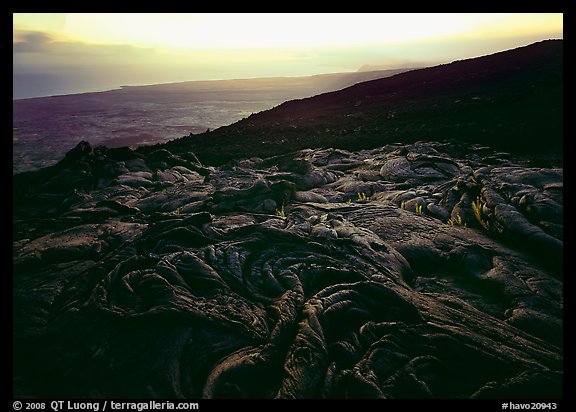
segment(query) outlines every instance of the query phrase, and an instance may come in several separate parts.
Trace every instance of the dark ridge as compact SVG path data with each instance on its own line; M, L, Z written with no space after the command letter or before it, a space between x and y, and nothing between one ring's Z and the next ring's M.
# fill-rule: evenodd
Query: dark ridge
M192 135L167 143L166 148L178 151L194 151L202 161L212 164L220 164L235 158L255 156L269 156L310 147L333 147L351 150L377 147L390 142L413 142L417 140L448 140L487 144L512 152L540 153L544 152L557 153L562 150L563 50L563 40L547 40L527 46L490 55L403 73L387 78L364 82L341 90L304 99L288 101L272 109L255 114L231 125L198 135ZM153 147L142 147L139 151L146 152L157 149Z

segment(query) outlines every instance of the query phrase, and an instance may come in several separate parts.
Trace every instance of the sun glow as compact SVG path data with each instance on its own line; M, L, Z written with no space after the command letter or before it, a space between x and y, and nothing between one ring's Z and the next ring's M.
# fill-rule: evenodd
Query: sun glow
M312 13L308 14L280 13L247 14L239 13L205 13L195 14L173 13L148 14L143 13L70 13L63 15L46 14L28 15L14 14L15 26L31 26L35 23L55 32L62 38L96 44L128 44L141 47L188 49L257 49L362 45L420 40L456 36L468 36L472 37L511 34L520 35L528 32L562 30L562 14L481 14L453 13L449 14L433 13Z
M145 46L206 49L239 48L310 47L337 45L370 44L389 41L407 40L435 36L449 35L469 28L470 18L455 19L448 15L336 14L201 14L189 15L167 14L152 15L148 14L70 14L66 22L66 32L80 39L90 42L124 42Z
M460 59L480 56L522 46L546 39L563 37L562 14L466 14L418 13L402 14L378 13L275 13L271 14L227 13L216 14L154 13L14 13L13 18L13 71L18 84L13 95L21 96L20 88L28 89L37 81L59 92L117 88L121 85L137 85L185 81L309 75L356 71L361 68L370 70L430 66Z

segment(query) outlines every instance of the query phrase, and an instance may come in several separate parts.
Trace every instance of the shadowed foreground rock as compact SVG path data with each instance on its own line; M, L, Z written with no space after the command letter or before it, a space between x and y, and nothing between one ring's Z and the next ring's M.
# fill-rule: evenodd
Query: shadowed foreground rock
M146 155L125 149L91 148L83 143L52 169L15 177L14 218L14 395L20 397L201 398L553 398L562 396L562 244L563 170L561 164L539 164L482 146L419 142L356 152L332 149L306 150L266 159L251 158L216 167L205 167L192 155L176 155L165 149Z

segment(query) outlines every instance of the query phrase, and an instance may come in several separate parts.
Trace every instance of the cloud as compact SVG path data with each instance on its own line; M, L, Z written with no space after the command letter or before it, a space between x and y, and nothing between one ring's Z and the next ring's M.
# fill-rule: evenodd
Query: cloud
M93 44L63 39L57 35L49 32L20 30L16 29L13 33L13 74L14 96L21 97L30 97L39 95L58 94L111 89L124 85L132 85L162 83L233 75L233 73L218 73L230 66L207 56L184 52L174 53L126 44Z
M13 53L18 53L43 52L48 49L50 44L53 40L51 36L44 32L17 32L14 34L15 40L13 46Z
M39 53L43 54L49 59L61 58L63 56L73 54L81 59L87 56L113 56L121 60L122 58L127 59L136 54L142 56L156 54L155 50L151 48L140 47L126 44L93 44L77 41L60 40L49 33L40 31L29 31L15 30L13 36L13 53Z
M15 30L13 37L13 67L15 71L24 72L41 72L59 70L64 70L72 68L80 69L99 68L100 70L113 69L117 67L132 68L136 69L143 65L149 65L159 61L159 55L154 49L118 44L92 44L76 41L62 40L50 33L39 31L29 31Z

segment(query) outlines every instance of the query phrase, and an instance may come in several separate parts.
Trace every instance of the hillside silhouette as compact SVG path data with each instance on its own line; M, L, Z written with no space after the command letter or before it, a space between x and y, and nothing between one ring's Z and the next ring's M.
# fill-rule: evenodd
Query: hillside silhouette
M563 85L563 40L548 40L523 47L490 55L402 73L391 77L364 82L341 90L303 99L288 101L272 109L255 114L233 124L204 134L191 136L168 143L167 147L179 150L193 150L203 161L221 163L239 156L268 156L310 147L334 147L353 150L376 147L386 143L444 139L473 143L489 144L510 151L541 152L557 152L562 149L563 135L563 114L562 107Z

